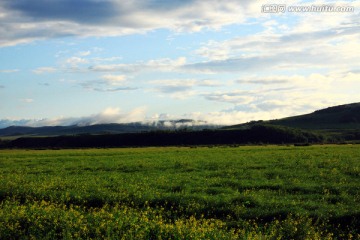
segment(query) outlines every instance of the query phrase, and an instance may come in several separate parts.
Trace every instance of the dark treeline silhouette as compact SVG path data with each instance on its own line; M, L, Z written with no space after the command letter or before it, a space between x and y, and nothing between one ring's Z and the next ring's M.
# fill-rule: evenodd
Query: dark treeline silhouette
M191 146L198 145L218 145L222 144L226 145L235 144L276 144L299 143L319 143L325 140L324 136L310 132L283 127L260 125L256 125L249 129L239 130L217 130L187 131L186 129L175 131L162 131L138 133L98 135L82 135L68 136L46 137L33 137L19 138L9 142L3 143L3 147L8 148L97 148L120 147L134 147L157 146L176 146L187 145Z

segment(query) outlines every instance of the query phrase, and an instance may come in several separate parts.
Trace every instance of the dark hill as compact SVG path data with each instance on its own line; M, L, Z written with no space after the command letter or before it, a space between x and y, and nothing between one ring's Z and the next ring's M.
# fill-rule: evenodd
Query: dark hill
M310 131L324 135L329 142L358 141L360 140L360 103L353 103L351 104L341 105L318 110L308 114L267 121L254 121L242 124L225 127L224 129L231 130L248 129L254 126L265 124L265 125L278 126L293 128Z
M350 104L337 106L315 111L314 113L304 115L269 121L270 124L301 128L306 129L360 129L360 103L354 103Z
M273 125L312 130L332 130L330 131L341 130L360 129L360 103L354 103L352 104L341 105L315 111L315 112L308 114L284 118L282 119L266 121L255 121L243 124L236 125L227 127L224 129L245 129L257 124L262 123Z

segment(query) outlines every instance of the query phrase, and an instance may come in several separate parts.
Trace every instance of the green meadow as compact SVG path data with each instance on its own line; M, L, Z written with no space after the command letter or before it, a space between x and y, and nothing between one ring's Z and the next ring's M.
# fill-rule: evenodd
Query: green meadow
M285 146L197 147L135 148L58 150L0 150L0 239L356 239L360 238L360 145L320 145L303 147Z

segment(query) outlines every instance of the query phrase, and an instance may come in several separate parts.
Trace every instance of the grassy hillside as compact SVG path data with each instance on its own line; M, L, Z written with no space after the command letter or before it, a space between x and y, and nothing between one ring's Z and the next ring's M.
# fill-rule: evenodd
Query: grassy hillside
M270 124L307 129L360 129L360 103L354 103L350 104L337 106L315 111L314 113L299 116L284 118L285 119L275 120L269 121Z
M313 112L313 113L274 120L266 121L255 121L243 124L235 125L224 128L227 129L241 129L248 128L254 125L259 124L267 124L284 126L294 128L306 129L313 130L335 130L356 129L360 129L360 103L354 103L352 104L342 105L331 107Z

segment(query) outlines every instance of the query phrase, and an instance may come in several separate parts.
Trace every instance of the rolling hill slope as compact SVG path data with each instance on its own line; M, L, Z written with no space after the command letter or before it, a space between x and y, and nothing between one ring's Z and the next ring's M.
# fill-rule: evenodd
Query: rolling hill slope
M360 129L360 103L353 103L350 104L335 106L324 109L318 110L312 113L280 119L275 120L263 121L254 121L247 123L225 127L225 129L245 129L250 127L254 125L263 124L268 124L273 125L284 126L294 128L304 129L311 130L332 131L336 131L356 129Z
M273 120L269 122L270 124L307 129L319 129L317 130L326 129L360 129L360 103L349 104L336 106L316 111L312 113L304 115L286 118L278 120Z

